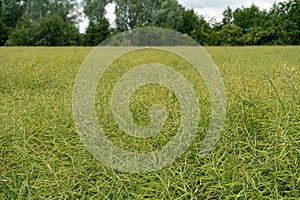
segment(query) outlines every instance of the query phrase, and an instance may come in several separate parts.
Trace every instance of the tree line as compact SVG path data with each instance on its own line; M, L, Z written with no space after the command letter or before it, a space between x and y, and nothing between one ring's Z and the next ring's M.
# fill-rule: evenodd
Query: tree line
M257 6L253 4L249 7L242 7L234 10L228 6L223 12L223 18L221 22L217 22L213 19L207 20L202 16L197 14L193 9L187 9L179 4L177 0L85 0L80 4L75 0L0 0L0 45L33 46L74 46L78 45L91 46L97 45L112 35L135 28L144 27L159 27L172 29L187 35L203 45L300 45L300 0L290 0L278 3L274 3L270 11L262 10ZM115 22L116 28L111 28L109 21L105 18L106 12L106 6L114 2L116 18ZM90 20L85 34L79 33L79 21L84 14Z

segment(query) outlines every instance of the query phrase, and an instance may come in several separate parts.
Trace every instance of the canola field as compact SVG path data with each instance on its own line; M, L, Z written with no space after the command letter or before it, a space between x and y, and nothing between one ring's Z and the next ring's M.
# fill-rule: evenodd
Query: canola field
M127 135L119 130L110 111L109 102L111 95L111 89L125 71L147 60L152 61L158 60L177 70L187 78L195 90L201 111L198 135L188 150L178 159L170 165L158 171L146 173L129 173L113 170L97 160L87 151L76 130L72 108L72 95L77 73L83 61L94 48L80 47L0 47L0 199L269 199L300 199L300 47L289 46L281 47L267 47L204 47L218 67L224 83L227 103L225 124L218 141L211 152L205 158L199 157L199 150L210 120L210 102L209 93L201 77L197 76L189 64L170 55L163 55L158 51L146 51L119 58L102 76L97 89L95 105L99 122L113 143L125 149L137 152L148 152L164 146L175 134L180 120L180 106L175 96L164 87L153 85L141 88L132 98L131 113L136 123L143 125L150 121L148 111L152 104L161 103L170 111L165 126L158 135L149 139L138 139Z

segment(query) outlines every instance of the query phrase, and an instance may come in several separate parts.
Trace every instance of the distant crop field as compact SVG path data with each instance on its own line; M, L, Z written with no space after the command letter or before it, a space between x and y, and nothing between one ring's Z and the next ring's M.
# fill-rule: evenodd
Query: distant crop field
M14 47L0 48L0 199L218 199L300 199L300 47L287 46L285 47L204 47L218 67L225 86L227 102L227 114L225 124L219 139L212 152L204 158L199 157L199 150L210 120L210 100L208 91L201 77L196 76L193 68L184 60L177 60L170 55L163 55L160 51L146 50L137 54L128 54L114 62L99 81L96 96L96 108L98 120L110 139L117 145L128 150L138 152L148 152L161 147L172 138L180 120L180 106L175 96L165 88L157 85L151 85L142 88L131 98L132 102L130 109L135 122L142 125L149 120L148 110L153 103L163 103L169 112L165 126L158 135L149 139L137 139L124 134L114 122L109 105L111 89L125 71L147 60L153 62L157 60L176 69L187 78L194 89L198 99L201 111L198 136L186 153L169 166L159 171L138 174L120 172L107 167L97 160L88 152L76 131L72 110L72 94L76 76L81 64L94 48L74 47L59 47L55 48L37 47Z

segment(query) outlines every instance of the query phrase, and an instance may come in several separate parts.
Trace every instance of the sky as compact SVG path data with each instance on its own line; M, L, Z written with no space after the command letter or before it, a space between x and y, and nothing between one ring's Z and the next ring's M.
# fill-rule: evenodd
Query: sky
M178 2L182 5L187 8L194 8L197 14L204 16L206 20L209 20L213 18L218 22L220 22L222 18L222 12L227 8L225 7L230 6L233 10L237 8L238 7L248 7L253 3L258 6L261 10L265 9L269 10L276 1L276 3L281 2L285 0L229 0L178 0ZM115 25L114 21L115 19L114 11L115 5L111 4L110 3L107 7L107 12L106 16L109 20L111 25L114 27ZM87 20L85 19L80 24L80 33L85 32L85 30L88 24Z

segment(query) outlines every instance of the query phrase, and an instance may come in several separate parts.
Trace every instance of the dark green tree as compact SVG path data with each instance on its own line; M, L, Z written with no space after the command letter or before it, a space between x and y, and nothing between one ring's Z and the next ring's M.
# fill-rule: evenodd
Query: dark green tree
M299 20L300 12L300 1L296 0L290 0L286 2L281 2L278 4L274 4L269 14L270 16L270 21L272 26L280 27L277 29L283 28L286 32L285 38L281 38L281 40L288 41L287 44L296 45L300 44L300 18Z
M254 27L250 34L246 35L244 42L245 44L250 45L284 45L288 44L289 41L287 41L287 33L285 29L282 28L284 27L278 26L273 25L266 29L261 28L263 27Z
M0 19L0 46L3 46L6 42L8 38L8 31L6 26Z
M73 24L69 21L65 21L57 14L55 14L41 19L39 23L35 26L33 31L34 35L34 45L49 46L57 46L76 45L79 40L79 33L78 31Z
M183 23L180 29L178 30L182 33L186 33L190 35L191 35L191 32L195 30L199 25L199 16L195 13L194 9L188 9L183 12Z
M254 26L257 26L259 17L261 13L260 12L259 8L253 4L248 8L243 7L241 8L237 8L233 13L234 18L233 23L241 28L242 28L243 33L249 33Z
M51 12L50 6L51 2L48 0L27 0L26 7L23 17L27 19L31 22L33 23L37 23L40 19L45 17L49 15Z
M243 44L242 43L242 41L243 33L242 28L236 25L232 25L228 24L224 26L223 26L222 30L216 33L216 40L218 45L230 45L234 46Z
M22 17L25 11L26 5L26 1L22 0L1 0L0 8L1 10L1 15L0 17L2 21L9 29L14 29L17 24L18 20Z
M27 19L22 19L24 20L20 20L17 25L13 32L11 34L9 38L9 42L11 45L18 46L30 46L34 45L34 38L33 33L34 27L31 22Z
M228 6L223 12L223 17L222 21L223 25L232 24L233 22L233 20L234 18L232 9Z
M115 11L116 17L116 21L117 29L120 31L125 31L131 29L132 29L138 26L139 27L146 25L153 24L153 14L158 11L156 10L161 7L162 1L160 0L146 0L142 1L138 0L115 0L116 7Z
M84 8L84 12L88 18L90 22L97 23L102 23L103 19L105 22L105 16L106 12L105 8L108 4L112 2L112 0L84 0L83 3Z
M50 0L50 10L51 14L57 14L65 21L69 20L74 21L77 16L78 13L76 12L77 2L76 0Z
M208 23L204 18L203 16L198 16L196 28L195 26L194 30L190 33L191 38L195 39L199 44L203 45L207 45L209 44L210 36L212 32L212 30Z
M116 6L116 23L118 31L124 31L132 29L137 27L152 26L160 27L169 28L177 30L181 30L183 25L183 18L184 8L175 0L146 0L142 1L138 0L115 0Z
M160 8L154 14L153 16L154 18L153 22L154 21L153 25L160 27L168 28L173 29L179 31L182 29L184 21L183 22L184 8L179 4L178 4L177 0L166 0L164 1L163 1Z
M102 18L102 23L98 23L90 22L86 32L84 41L84 45L89 46L96 46L100 44L103 41L110 35L109 26L109 22L104 18L103 20Z
M34 32L35 42L36 45L47 46L63 46L64 44L64 24L62 18L57 14L55 14L41 19L39 23L35 28Z
M70 21L65 21L64 24L64 41L64 45L67 46L72 46L81 45L82 43L82 39L80 35L79 31L74 24Z
M74 22L78 14L76 11L76 7L78 6L76 0L27 0L26 5L25 13L24 13L23 17L28 19L32 22L35 23L39 21L39 19L52 15L56 14L58 15L65 21L69 20Z

